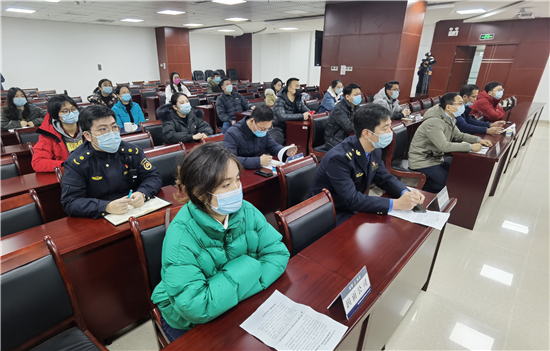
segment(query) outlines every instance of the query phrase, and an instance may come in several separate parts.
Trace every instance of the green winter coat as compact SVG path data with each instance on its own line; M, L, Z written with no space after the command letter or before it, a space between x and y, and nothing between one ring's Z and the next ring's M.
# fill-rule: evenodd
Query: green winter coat
M223 92L219 85L215 80L214 78L210 77L207 80L207 93L210 94L217 93L221 93Z
M207 323L247 298L267 288L284 272L289 258L289 253L286 247L281 241L282 237L266 220L263 214L247 201L243 201L241 209L229 216L228 229L224 230L223 226L209 215L190 202L182 207L168 228L163 244L162 255L161 281L152 294L152 301L157 305L168 324L177 329L188 330L198 324Z
M456 119L452 120L438 104L429 109L423 117L424 120L414 135L409 150L409 168L413 170L429 167L442 164L444 160L444 154L454 152L469 152L471 148L470 144L478 143L478 137L465 133L461 132L456 125Z

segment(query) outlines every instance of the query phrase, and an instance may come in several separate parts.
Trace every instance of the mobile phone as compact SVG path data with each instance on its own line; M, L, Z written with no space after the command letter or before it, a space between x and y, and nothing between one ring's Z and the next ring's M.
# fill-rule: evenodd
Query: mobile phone
M413 211L414 212L426 213L426 210L422 204L418 204L412 209Z
M256 174L267 178L268 178L273 176L273 172L267 169L260 169L253 172Z

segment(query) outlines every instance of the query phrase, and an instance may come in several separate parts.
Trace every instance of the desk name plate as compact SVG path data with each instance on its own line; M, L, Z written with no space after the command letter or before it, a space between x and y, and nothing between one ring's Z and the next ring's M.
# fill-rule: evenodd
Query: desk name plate
M371 286L366 267L365 265L362 269L327 308L328 309L337 304L341 304L343 307L348 320L353 315L369 293L371 292Z

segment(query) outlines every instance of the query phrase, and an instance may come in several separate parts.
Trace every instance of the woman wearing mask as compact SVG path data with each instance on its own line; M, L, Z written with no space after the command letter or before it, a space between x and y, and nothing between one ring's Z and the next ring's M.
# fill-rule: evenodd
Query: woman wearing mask
M8 90L6 106L2 108L0 122L2 131L6 131L12 129L26 127L37 127L41 125L46 114L45 110L35 106L28 102L25 93L19 88L13 87Z
M168 228L164 241L161 274L161 281L152 294L152 300L161 311L163 329L169 341L173 341L198 324L207 323L246 299L265 289L278 279L285 270L289 257L289 252L281 241L282 237L266 220L263 214L251 204L244 200L240 178L243 168L235 156L220 144L208 143L194 148L185 158L178 176L179 195L184 204Z
M48 104L48 113L42 125L37 131L40 135L37 143L33 148L32 166L35 172L54 172L55 167L61 167L62 163L68 158L69 154L81 145L83 141L82 132L78 124L79 112L77 105L74 100L66 95L58 95L49 99Z
M181 93L173 94L169 103L162 106L157 109L157 115L162 122L163 126L163 139L165 144L173 144L181 142L186 143L197 142L213 133L212 128L203 119L203 111L193 110L186 96Z
M109 107L107 108L112 108L118 101L118 97L114 94L113 90L113 86L111 81L107 79L103 79L99 81L98 86L94 91L93 95L88 96L88 100L91 104L96 105L103 105Z
M170 84L166 87L165 92L166 102L170 101L171 98L174 93L178 92L183 93L187 96L188 96L192 95L188 89L182 82L180 76L177 72L172 72L170 75Z
M112 108L116 115L117 124L122 128L124 127L124 123L129 123L138 124L141 122L145 122L144 114L140 106L136 103L132 102L132 98L128 86L117 86L115 92L119 100Z
M323 98L318 113L329 112L333 110L336 104L341 98L343 90L343 83L339 80L334 80L331 85L328 89Z
M271 84L271 88L274 92L276 96L281 90L283 86L283 83L281 79L277 78L274 78Z

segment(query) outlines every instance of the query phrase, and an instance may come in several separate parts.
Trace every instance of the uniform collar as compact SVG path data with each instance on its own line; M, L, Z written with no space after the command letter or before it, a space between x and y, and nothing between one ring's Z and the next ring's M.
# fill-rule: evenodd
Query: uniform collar
M368 172L368 165L366 157L366 153L363 148L363 147L360 142L358 137L355 135L353 137L352 135L353 146L353 150L352 148L353 156L351 157L354 157L356 161L363 170L366 175Z

